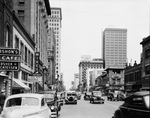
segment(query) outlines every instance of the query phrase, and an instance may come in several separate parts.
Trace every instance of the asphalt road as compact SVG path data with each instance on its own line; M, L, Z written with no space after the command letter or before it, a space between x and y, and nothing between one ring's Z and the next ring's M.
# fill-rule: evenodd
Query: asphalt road
M88 101L83 100L83 96L80 101L79 99L77 105L71 104L63 105L62 108L60 112L60 114L59 118L110 118L112 117L114 112L118 107L120 105L124 102L120 101L107 101L106 99L104 104L92 104Z

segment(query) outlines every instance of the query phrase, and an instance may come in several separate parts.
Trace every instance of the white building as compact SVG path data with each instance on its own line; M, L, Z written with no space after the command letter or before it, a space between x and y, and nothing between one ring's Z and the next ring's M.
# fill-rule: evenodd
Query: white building
M56 45L56 56L55 56L56 58L55 63L56 63L55 67L56 65L55 70L55 74L60 76L60 71L61 65L60 61L61 63L61 23L62 17L61 8L51 8L51 15L48 20L48 24L49 28L53 29L55 33Z
M106 68L110 67L113 68L124 68L126 63L127 57L127 29L111 28L106 28L103 33L103 56L105 67Z
M79 84L79 75L80 74L76 73L74 75L74 89L77 89Z

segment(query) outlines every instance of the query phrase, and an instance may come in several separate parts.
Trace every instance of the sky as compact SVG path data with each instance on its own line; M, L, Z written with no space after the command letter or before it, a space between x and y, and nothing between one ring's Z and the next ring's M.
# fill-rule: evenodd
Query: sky
M74 79L74 73L79 73L79 68L78 66L82 55L90 55L92 59L95 58L102 58L102 33L105 28L127 28L127 61L133 64L135 60L140 64L140 56L142 51L142 47L140 44L143 38L149 36L150 32L150 4L149 0L50 0L50 7L57 7L61 8L62 12L62 17L61 40L61 72L63 73L63 77L64 83L67 89L71 87L71 83Z

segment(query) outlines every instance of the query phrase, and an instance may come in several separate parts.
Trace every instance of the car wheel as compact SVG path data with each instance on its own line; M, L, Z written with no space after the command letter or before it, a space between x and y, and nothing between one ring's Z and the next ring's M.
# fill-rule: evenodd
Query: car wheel
M114 115L114 118L122 118L121 113L120 112L116 112Z

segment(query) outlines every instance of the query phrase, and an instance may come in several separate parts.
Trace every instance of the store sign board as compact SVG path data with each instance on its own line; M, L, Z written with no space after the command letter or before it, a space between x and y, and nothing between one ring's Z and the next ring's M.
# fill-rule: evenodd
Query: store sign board
M35 82L33 83L38 82L44 82L42 80L42 76L28 76L28 81L31 82Z
M4 70L13 71L18 71L20 66L20 63L18 62L1 62L0 60L0 70Z
M13 55L0 55L0 61L7 61L11 62L9 61L16 62L20 62L21 56L15 55L17 56Z
M0 70L13 71L18 71L20 67L21 55L20 57L19 49L7 48L0 48Z
M35 73L39 73L39 59L40 53L39 52L35 52Z
M19 49L15 49L5 48L1 48L0 51L0 55L19 55Z

